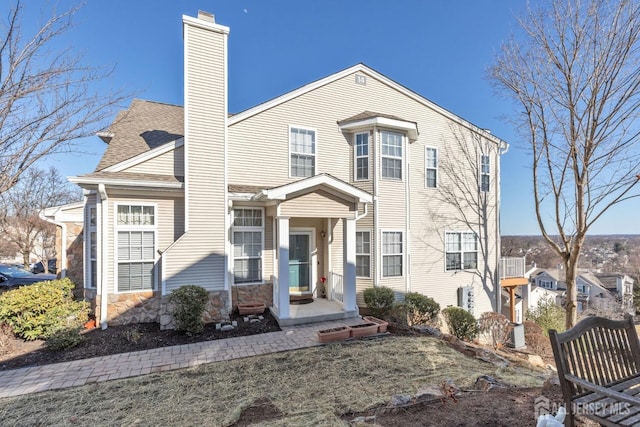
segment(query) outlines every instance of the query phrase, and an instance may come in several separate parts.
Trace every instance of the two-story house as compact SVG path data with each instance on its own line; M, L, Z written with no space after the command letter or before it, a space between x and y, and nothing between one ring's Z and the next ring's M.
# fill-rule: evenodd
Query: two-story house
M479 128L365 65L354 65L236 114L228 113L228 27L217 24L211 14L200 13L198 18L183 16L184 52L184 107L135 99L100 136L109 145L94 173L69 178L85 190L84 225L84 288L86 297L95 302L97 319L105 328L108 322L159 321L165 326L171 321L166 296L182 285L200 285L210 293L209 316L224 317L239 303L264 302L282 325L355 316L364 305L363 290L376 286L390 286L400 300L408 292L418 292L434 298L442 307L463 304L477 315L500 308L500 287L496 284L500 245L498 223L500 158L508 145L485 129ZM295 305L295 296L307 296L314 303Z

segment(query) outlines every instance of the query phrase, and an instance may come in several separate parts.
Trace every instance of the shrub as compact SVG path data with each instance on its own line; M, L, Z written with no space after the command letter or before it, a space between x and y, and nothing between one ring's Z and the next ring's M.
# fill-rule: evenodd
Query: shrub
M492 344L495 349L503 346L511 340L511 331L514 329L512 323L502 314L495 312L485 312L480 317L478 324L479 326L478 331L486 340Z
M50 334L46 339L47 346L53 350L59 350L74 347L81 343L86 338L80 334L81 328L77 327L65 327L57 330Z
M443 310L443 315L451 333L461 340L470 341L478 335L478 325L476 320L472 314L460 307L448 307Z
M15 335L26 340L45 339L58 330L71 327L81 327L88 319L89 307L87 302L74 300L72 291L75 286L68 278L36 283L3 293L0 297L0 323L5 322L12 328Z
M204 326L202 316L205 310L208 299L208 293L204 288L193 285L185 285L173 291L169 297L169 301L174 304L173 313L173 318L175 322L177 330L185 332L189 335L203 332Z
M440 310L440 305L433 299L419 293L411 292L406 294L404 302L396 303L393 307L393 313L396 318L404 324L405 323L409 326L429 324L436 318Z
M381 318L385 316L391 309L395 300L393 289L382 286L384 287L374 287L365 289L363 294L365 303L373 316Z
M528 349L529 349L540 356L544 359L552 359L553 355L549 338L545 334L543 328L533 321L529 320L523 321L525 343Z
M549 297L548 299L542 298L538 300L536 307L533 308L527 311L526 316L526 320L531 320L540 326L543 330L545 336L548 336L548 331L553 328L559 332L565 331L565 310L560 306L556 304L553 297Z

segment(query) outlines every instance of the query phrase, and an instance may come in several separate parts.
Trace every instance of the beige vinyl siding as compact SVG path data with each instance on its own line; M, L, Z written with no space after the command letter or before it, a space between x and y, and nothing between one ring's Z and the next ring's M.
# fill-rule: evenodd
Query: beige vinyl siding
M376 258L378 240L376 231L375 231L374 227L373 206L371 205L368 210L368 214L360 219L356 223L356 231L366 231L370 232L371 243L370 247L371 253L370 278L365 278L357 277L356 280L357 304L360 306L365 306L363 295L363 291L368 288L374 286L376 274ZM364 209L360 207L358 215L364 215Z
M162 154L125 170L125 172L177 176L184 176L184 151L182 147L180 147Z
M309 193L293 199L285 201L280 204L280 212L282 216L299 217L317 217L321 216L328 217L337 217L342 218L346 217L353 218L355 210L355 204L322 190L319 190L313 193Z
M263 261L262 269L263 273L263 280L267 282L271 280L271 276L276 274L275 273L274 265L273 265L275 249L273 243L274 232L273 225L273 217L269 217L265 216L264 233L264 244L262 261Z
M225 250L227 238L224 219L227 214L224 161L226 110L225 51L225 35L185 23L184 29L185 45L185 128L186 195L188 232L166 252L165 276L167 292L186 284L199 285L210 291L224 289L227 267L225 263Z
M331 219L332 227L331 240L329 240L331 261L331 271L338 274L343 275L344 268L343 263L343 231L344 225L342 219Z

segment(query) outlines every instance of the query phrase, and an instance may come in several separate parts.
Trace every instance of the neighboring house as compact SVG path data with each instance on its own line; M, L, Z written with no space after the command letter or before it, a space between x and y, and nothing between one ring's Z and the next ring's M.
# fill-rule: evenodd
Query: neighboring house
M225 317L239 303L264 302L282 325L356 316L364 305L362 291L375 285L393 288L399 300L409 291L431 296L443 307L463 302L477 315L500 308L500 288L496 285L500 243L498 225L500 155L508 148L506 143L363 64L355 65L234 115L227 114L227 27L215 23L212 16L204 13L195 18L183 16L185 51L185 108L136 99L116 119L111 127L98 135L109 145L94 173L69 178L85 190L84 223L85 252L83 285L87 296L95 301L97 318L104 328L110 322L159 321L163 329L172 325L166 296L182 285L200 285L211 294L206 313L212 318ZM456 208L442 202L441 189L450 183L442 168L453 160L446 155L462 133L472 135L464 143L469 153L479 153L455 177L488 201L486 227L480 227L477 216L464 224ZM291 295L313 297L314 304L292 305ZM322 316L316 309L322 303Z
M625 312L634 312L633 299L633 292L634 280L626 274L620 273L595 273L596 276L607 290L616 296L621 303L622 307Z
M589 271L579 271L576 278L577 298L577 309L579 313L591 307L595 308L616 310L620 308L615 302L615 295L610 292L598 278L595 274ZM539 269L531 275L532 279L532 288L537 288L542 289L556 293L557 297L556 301L560 304L564 303L566 296L566 277L564 269L560 268L552 269ZM536 307L532 300L528 308Z

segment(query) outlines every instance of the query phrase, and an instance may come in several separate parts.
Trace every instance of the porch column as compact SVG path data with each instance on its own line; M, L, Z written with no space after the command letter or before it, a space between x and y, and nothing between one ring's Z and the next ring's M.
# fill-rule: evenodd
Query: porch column
M343 241L344 257L343 255L344 264L343 271L344 275L343 292L343 305L345 311L353 311L357 309L356 306L356 223L355 219L345 219L343 221Z
M286 319L290 318L289 309L290 308L289 295L289 217L277 217L278 227L278 297L278 313L279 319Z

